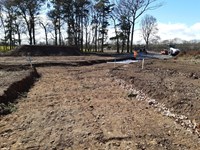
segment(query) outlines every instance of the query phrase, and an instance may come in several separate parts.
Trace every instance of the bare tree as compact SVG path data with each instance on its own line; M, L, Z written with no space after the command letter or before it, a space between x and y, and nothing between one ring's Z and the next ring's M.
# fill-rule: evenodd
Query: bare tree
M0 2L1 8L2 13L0 14L1 18L2 25L4 29L4 35L5 33L4 40L4 44L8 44L10 46L10 50L16 43L15 39L16 29L17 31L16 27L16 23L15 25L17 19L16 12L15 6L14 8L13 6L13 2L10 0L3 0Z
M127 14L125 15L129 17L125 18L131 23L130 42L130 49L132 52L133 48L133 42L134 32L136 21L139 17L147 11L149 10L153 10L162 6L162 2L158 3L160 1L158 0L119 0L119 8L117 9L122 9L121 12L126 12ZM128 49L127 52L129 52L129 45L127 45Z
M146 48L144 49L148 50L149 46L149 44L150 38L154 39L156 38L159 36L156 36L156 35L158 31L157 25L157 21L156 18L150 15L145 15L143 19L141 21L141 30L143 38L146 44ZM154 38L152 37L156 37Z
M4 44L6 40L5 41L6 33L6 29L4 21L4 17L3 12L4 14L3 6L5 6L1 4L3 4L1 1L0 6L0 21L1 25L0 23L0 29L3 29L4 34L4 38L2 39L3 41Z
M119 47L120 49L119 44L119 38L120 36L119 35L120 33L117 28L116 18L113 12L111 15L111 19L113 20L115 32L115 37L111 37L110 39L115 39L116 40L117 52L118 54L119 52Z
M42 28L43 28L45 33L45 37L46 45L48 45L48 29L46 29L50 26L49 25L47 22L46 24L41 21L39 23Z
M97 40L101 41L101 52L103 52L104 44L105 41L107 36L108 31L107 28L109 26L109 22L108 19L110 15L111 11L112 13L112 9L114 5L115 4L111 4L109 0L100 0L94 5L94 9L97 11L98 21L100 24L99 32L100 38Z
M55 36L54 43L55 45L59 45L57 44L61 45L61 25L62 11L61 13L62 9L62 4L61 6L62 1L52 0L53 9L49 11L47 15L48 15L49 18L53 25L54 29L54 38Z
M36 44L35 33L35 27L36 17L39 15L41 7L45 1L46 0L34 0L36 1L30 0L25 0L27 1L21 0L15 0L13 1L15 6L16 8L17 6L17 14L23 18L26 24L28 30L29 38L30 45L34 44L34 45Z
M115 0L115 7L113 13L114 15L117 19L119 23L118 24L118 25L120 29L119 38L122 39L122 53L124 50L125 44L126 42L127 52L129 53L130 38L131 24L131 20L130 22L131 18L132 14L131 15L129 8L125 5L127 4L128 6L128 1L126 0L125 1L121 0Z

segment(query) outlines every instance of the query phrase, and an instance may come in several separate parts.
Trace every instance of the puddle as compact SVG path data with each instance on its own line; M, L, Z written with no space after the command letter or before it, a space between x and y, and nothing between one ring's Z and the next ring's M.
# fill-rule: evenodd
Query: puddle
M109 63L114 63L127 64L138 62L139 62L139 60L135 60L127 59L129 60L118 61L110 62L106 62Z

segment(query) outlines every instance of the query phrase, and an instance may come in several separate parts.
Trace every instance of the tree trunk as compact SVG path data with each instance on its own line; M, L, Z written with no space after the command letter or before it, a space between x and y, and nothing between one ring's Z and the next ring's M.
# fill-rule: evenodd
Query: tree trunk
M58 29L59 35L59 45L62 45L62 41L61 28L61 22L59 17Z
M83 53L83 27L84 29L83 24L83 16L81 19L81 50ZM86 32L86 34L87 34L87 33Z
M55 23L54 31L55 35L55 39L54 44L57 45L58 45L57 40L57 28Z
M29 44L32 45L33 44L32 41L33 41L32 38L32 31L31 24L31 20L28 21L25 15L24 18L28 29L29 39Z
M21 36L20 32L17 33L18 37L18 44L21 45Z
M98 37L97 32L97 24L95 27L95 52L97 52L97 35Z
M125 43L126 42L124 38L122 42L122 49L121 53L125 52L124 51Z
M10 49L12 49L12 30L9 30L9 47L10 47ZM12 27L10 26L12 28ZM10 24L11 25L11 24Z
M88 34L87 25L85 28L85 50L88 50Z
M45 26L44 25L45 37L46 45L48 45L48 39L47 30Z
M147 37L145 41L146 43L145 47L145 51L147 51L149 47L149 35L147 35Z
M117 42L116 41L117 49L117 53L119 53L119 36L118 36L116 23L114 18L112 16L112 18L114 22L115 33Z
M104 44L104 33L102 34L101 47L101 52L103 52Z
M71 27L72 28L70 24L70 21L68 19L68 27L67 31L68 35L68 45L72 45L73 43L73 39L71 31Z
M105 30L104 32L104 26L105 16L105 12L103 10L103 16L102 20L103 18L102 23L102 33L101 46L101 52L103 52L104 44L104 34Z
M45 37L46 45L48 45L48 38L46 26L41 22L39 23L41 24L43 28L45 33Z
M34 17L33 15L32 25L33 37L33 44L36 45L35 30L35 22Z
M131 52L130 51L130 28L127 35L127 53Z
M16 29L18 38L18 40L17 40L19 45L21 45L21 35L20 31L19 26L15 20Z
M135 25L135 21L134 18L132 24L131 37L131 48L130 49L132 54L133 50L133 46L134 32Z
M4 34L4 42L6 42L6 30L3 18L2 17L0 18L2 23Z
M31 29L28 30L29 34L29 41L30 45L33 45L32 40L32 33Z

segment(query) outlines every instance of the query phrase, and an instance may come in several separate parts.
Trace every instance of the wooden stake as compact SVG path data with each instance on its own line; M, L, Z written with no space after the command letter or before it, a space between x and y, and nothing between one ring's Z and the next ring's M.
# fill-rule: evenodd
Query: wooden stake
M28 60L29 62L32 69L32 60L30 56L29 55Z
M142 69L144 69L144 58L142 61Z

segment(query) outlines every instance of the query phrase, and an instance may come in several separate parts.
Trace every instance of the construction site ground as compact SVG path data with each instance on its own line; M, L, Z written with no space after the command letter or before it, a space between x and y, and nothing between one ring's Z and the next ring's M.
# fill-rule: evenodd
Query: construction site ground
M200 123L200 63L188 61L169 59L171 60L153 60L152 59L144 61L144 67L142 70L142 61L130 64L107 63L103 63L91 65L80 65L72 66L68 65L54 66L49 65L35 68L40 76L29 91L18 98L15 105L16 110L9 114L0 116L0 149L5 150L21 150L25 149L32 150L94 150L98 149L107 150L188 150L196 150L200 149L200 139L199 135ZM25 62L16 63L25 58L15 58L19 59L12 62L11 58L9 64L20 64ZM50 60L58 62L60 57L52 57L45 62L50 63ZM80 56L80 60L87 61L91 59L86 56ZM5 63L6 59L0 61ZM38 59L42 60L42 56Z

